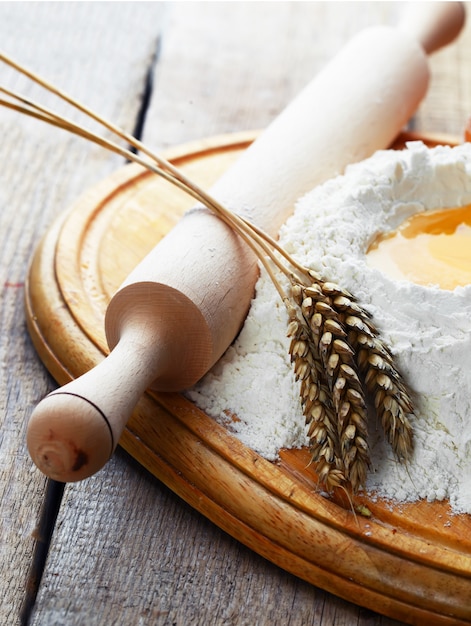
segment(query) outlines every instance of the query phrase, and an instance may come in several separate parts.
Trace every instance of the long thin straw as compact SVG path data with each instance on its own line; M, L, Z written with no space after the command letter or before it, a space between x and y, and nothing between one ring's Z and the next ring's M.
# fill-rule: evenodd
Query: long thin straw
M186 176L168 161L147 148L143 143L69 96L34 73L20 65L1 52L0 59L41 86L59 97L126 141L135 148L140 150L159 165L158 167L127 149L90 131L68 119L55 113L49 109L4 87L0 87L0 91L23 104L19 105L0 99L0 105L4 106L66 130L82 137L139 164L169 181L215 212L245 240L259 257L281 295L284 296L276 278L268 267L258 249L252 245L252 241L257 244L276 266L286 275L290 275L290 271L273 252L274 249L299 272L305 275L307 271L299 264L280 246L263 231L243 218L228 210Z

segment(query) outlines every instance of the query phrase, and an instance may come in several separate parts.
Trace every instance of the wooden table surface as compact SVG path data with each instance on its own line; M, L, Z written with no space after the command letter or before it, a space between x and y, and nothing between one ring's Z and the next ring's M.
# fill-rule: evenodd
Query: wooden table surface
M0 39L2 49L131 132L142 132L143 140L157 149L216 134L264 127L355 32L374 23L395 23L403 6L398 2L126 3L1 3L0 8ZM350 604L296 579L245 548L185 504L119 449L109 464L93 478L66 486L44 574L30 622L35 626L123 624L333 625L392 626L398 622ZM0 624L17 624L34 547L35 527L45 491L46 479L33 467L25 446L26 422L35 404L56 385L36 355L25 327L23 289L30 256L48 227L83 191L122 165L122 160L76 138L0 109L0 264L1 278L0 339L1 373L0 483L1 505L0 582ZM461 135L471 111L471 22L453 46L437 53L430 59L433 76L428 95L413 122L414 129ZM63 111L56 101L1 66L0 84L13 87Z

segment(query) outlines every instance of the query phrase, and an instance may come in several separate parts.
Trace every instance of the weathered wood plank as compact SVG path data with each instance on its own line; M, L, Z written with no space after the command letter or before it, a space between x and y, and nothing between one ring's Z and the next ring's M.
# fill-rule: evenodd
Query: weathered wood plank
M244 626L256 624L338 624L365 626L377 625L392 626L398 622L374 614L325 593L275 567L226 535L164 488L159 485L132 461L126 461L124 453L119 453L107 470L88 481L87 493L70 489L63 510L40 599L41 604L33 621L34 625L89 624L121 623L126 624L230 624Z
M172 14L156 72L154 96L151 102L144 138L150 145L162 147L221 133L264 128L349 39L362 29L377 24L398 24L407 2L368 2L258 3L240 2L228 12L226 4L181 3ZM471 36L470 20L455 44L430 56L431 78L429 91L414 120L414 129L425 131L461 134L470 112L469 43Z
M1 405L0 450L1 541L0 546L0 624L15 624L24 593L25 582L33 547L33 532L44 489L44 478L33 469L24 444L25 422L34 405L53 385L33 349L25 328L23 309L23 286L29 258L41 235L56 216L92 183L102 178L121 164L121 160L79 140L0 109L0 130L2 138L0 153L0 264L1 280L0 351L2 360L0 394ZM48 77L131 131L134 127L146 74L155 48L163 6L150 6L145 9L130 5L97 4L1 3L0 8L0 37L4 51ZM3 65L0 69L0 79L2 83L35 97L42 92L26 87L26 82ZM41 101L52 106L57 101L47 94Z
M160 62L156 69L154 96L151 101L145 132L145 141L151 145L162 147L221 133L264 128L335 54L351 37L365 27L376 24L395 24L403 3L297 2L232 3L183 3L176 5L169 19L169 25L163 42Z
M188 623L241 624L392 625L397 623L339 600L279 570L225 535L147 474L121 451L104 470L84 483L68 486L32 624L149 624ZM165 27L161 59L157 66L154 95L146 126L145 141L160 147L223 132L263 127L355 31L367 25L396 19L400 3L175 3ZM2 572L8 572L0 622L14 623L32 544L31 534L43 490L43 480L31 467L23 445L24 422L33 405L53 385L35 357L23 325L21 287L27 259L38 238L58 212L88 186L116 167L119 161L76 141L7 117L0 111L0 123L8 151L0 150L1 270L5 272L1 312L2 400L6 409L2 430L0 480L2 495ZM155 3L106 5L42 4L18 7L0 4L0 30L4 49L41 70L117 122L132 128L145 72L160 25L160 9ZM459 133L470 105L466 61L470 35L468 29L455 50L441 52L432 59L435 76L428 99L417 118L418 128ZM131 31L137 39L127 40Z

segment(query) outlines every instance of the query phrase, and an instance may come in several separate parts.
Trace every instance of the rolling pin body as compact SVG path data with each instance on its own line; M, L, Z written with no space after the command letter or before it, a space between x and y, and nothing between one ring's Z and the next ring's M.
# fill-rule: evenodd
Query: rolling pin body
M427 60L421 47L412 39L394 28L378 27L360 33L337 56L299 95L213 187L209 193L225 206L250 220L273 237L292 212L297 199L318 184L342 172L347 164L358 161L389 145L413 113L426 92L429 77ZM105 322L108 342L111 348L121 339L123 330L121 318L138 299L135 292L143 281L149 282L149 292L154 288L161 298L156 309L162 311L166 305L166 285L190 299L202 315L202 336L210 337L210 354L205 350L200 366L191 379L180 366L181 356L176 354L171 380L156 380L153 388L164 391L181 390L196 382L225 351L243 323L252 297L257 274L255 257L232 231L207 209L195 208L186 215L172 231L131 274L108 306Z
M33 460L44 473L60 481L79 480L95 472L108 460L137 401L148 386L164 391L178 391L190 386L205 374L231 343L241 326L249 308L257 276L256 257L231 229L204 207L194 207L131 274L109 303L105 323L111 354L93 370L45 398L31 416L28 432L28 446ZM429 76L427 60L419 41L427 39L428 51L433 50L434 28L443 44L441 16L415 37L398 29L383 27L369 29L356 36L266 130L209 192L223 204L252 221L274 237L292 210L296 200L319 183L342 172L346 165L369 156L377 149L386 148L411 116L426 92ZM453 23L455 36L461 27L458 10L452 9L458 17Z

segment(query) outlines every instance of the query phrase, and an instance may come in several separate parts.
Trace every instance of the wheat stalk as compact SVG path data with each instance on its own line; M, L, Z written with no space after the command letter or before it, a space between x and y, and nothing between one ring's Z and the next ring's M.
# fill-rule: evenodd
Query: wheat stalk
M78 135L143 166L182 189L215 213L239 235L255 253L271 279L287 309L288 317L287 335L291 338L289 350L296 379L300 381L300 399L306 421L312 460L316 467L320 482L328 489L350 483L354 492L364 485L369 462L366 393L370 394L388 440L399 460L406 460L412 452L412 430L407 416L414 411L410 395L404 382L395 367L392 354L382 342L367 312L357 304L353 296L333 283L326 281L316 272L300 264L274 240L256 226L223 206L170 163L150 150L139 141L0 52L0 59L91 118L141 152L142 156L94 133L66 118L5 88L0 89L10 100L0 99L0 104ZM276 272L284 274L288 281L288 289L283 288Z

